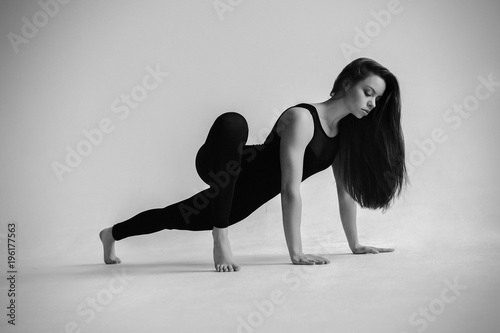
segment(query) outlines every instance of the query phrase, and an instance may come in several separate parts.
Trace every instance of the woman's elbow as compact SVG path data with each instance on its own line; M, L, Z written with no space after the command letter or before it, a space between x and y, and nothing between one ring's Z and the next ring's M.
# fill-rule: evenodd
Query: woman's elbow
M300 191L300 187L296 186L285 185L281 187L281 194L282 200L289 201L300 200L301 196Z
M346 192L345 193L339 194L338 199L340 208L341 207L347 207L356 206L356 203L354 199Z

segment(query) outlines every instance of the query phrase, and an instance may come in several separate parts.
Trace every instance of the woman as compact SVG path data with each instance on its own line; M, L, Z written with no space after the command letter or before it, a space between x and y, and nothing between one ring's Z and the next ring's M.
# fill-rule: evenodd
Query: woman
M360 58L347 65L335 80L330 100L315 104L300 104L283 112L263 145L246 145L248 126L243 116L233 112L223 114L217 118L196 157L196 168L200 176L210 187L185 200L160 209L149 210L99 232L104 249L104 261L108 264L120 263L114 252L114 242L132 236L153 233L164 229L197 230L212 230L214 242L214 265L218 272L238 271L241 267L234 261L228 238L227 227L244 219L268 200L281 193L282 212L285 236L291 260L295 264L329 264L328 260L319 256L303 253L300 234L301 214L301 204L300 183L308 177L331 166L336 180L341 221L351 250L355 254L387 252L394 250L359 245L356 226L356 202L362 207L387 209L394 198L400 194L407 180L403 137L400 120L400 92L396 77L384 67L371 59Z

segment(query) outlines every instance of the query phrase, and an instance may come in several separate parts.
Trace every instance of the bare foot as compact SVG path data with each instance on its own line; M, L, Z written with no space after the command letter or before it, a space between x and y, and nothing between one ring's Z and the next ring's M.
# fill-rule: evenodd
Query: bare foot
M242 268L237 264L235 263L231 249L227 234L227 228L221 229L215 227L213 231L214 245L213 253L214 259L214 265L217 272L235 272L240 270Z
M103 244L104 256L104 262L107 264L117 264L121 263L121 261L117 256L116 258L114 246L115 241L112 235L112 227L104 229L99 233L99 236Z

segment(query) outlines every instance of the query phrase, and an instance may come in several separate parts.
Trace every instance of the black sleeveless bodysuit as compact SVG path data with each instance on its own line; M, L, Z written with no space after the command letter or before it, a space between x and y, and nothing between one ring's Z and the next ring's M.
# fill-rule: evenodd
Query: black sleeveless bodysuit
M277 132L278 120L263 145L255 145L245 146L243 150L242 169L237 181L230 218L231 225L245 218L262 205L280 193L281 187L280 144L281 139ZM328 137L321 125L316 108L312 105L303 103L295 106L306 108L312 115L314 122L314 134L305 151L302 180L331 166L338 150L338 137Z
M229 199L232 197L224 224L217 227L225 227L241 221L265 203L280 193L281 189L280 140L278 125L278 120L264 143L259 145L240 145L237 154L239 162L239 173L233 177L234 182ZM132 236L151 233L166 229L189 230L193 231L204 230L212 230L215 225L213 214L219 212L214 199L215 186L211 187L196 194L189 198L162 208L157 208L142 212L127 220L114 225L112 230L114 239L119 240ZM312 115L314 123L314 134L305 151L302 180L331 166L338 151L338 137L329 138L322 128L316 108L309 104L299 104L295 107L301 107L308 110ZM239 118L244 124L244 128L235 133L245 132L243 142L248 134L248 127L245 120L241 115L234 113L227 115L230 119ZM228 195L226 186L218 192ZM206 159L202 158L202 167L207 165ZM213 149L209 155L214 153Z

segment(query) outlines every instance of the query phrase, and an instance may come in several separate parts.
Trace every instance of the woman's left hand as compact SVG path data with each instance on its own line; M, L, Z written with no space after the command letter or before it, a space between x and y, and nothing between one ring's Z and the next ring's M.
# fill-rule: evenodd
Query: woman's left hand
M381 248L369 246L359 245L352 249L353 254L365 254L369 253L376 254L383 252L392 252L395 250L391 248Z

